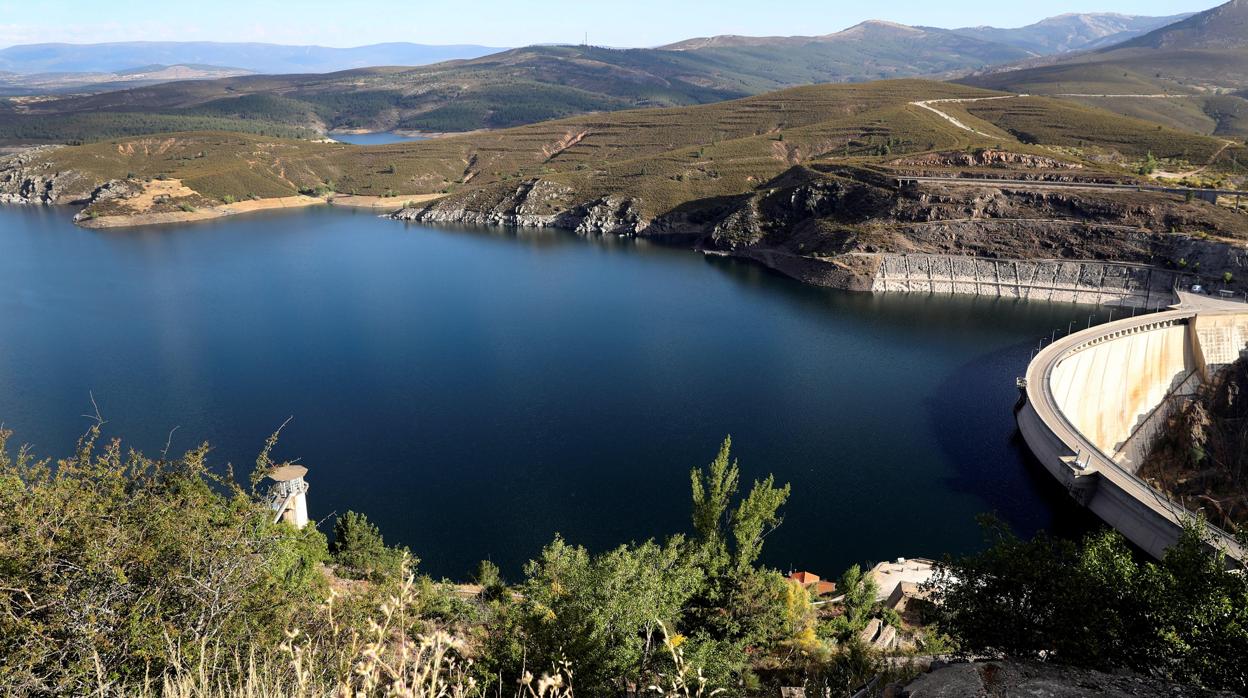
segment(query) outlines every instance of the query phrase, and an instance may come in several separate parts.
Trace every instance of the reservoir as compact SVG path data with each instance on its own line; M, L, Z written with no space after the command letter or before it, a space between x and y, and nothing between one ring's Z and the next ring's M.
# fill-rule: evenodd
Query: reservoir
M393 143L427 140L427 136L411 135L404 135L392 132L367 132L363 133L331 133L330 138L339 142L357 145L381 145Z
M358 509L379 525L389 542L408 545L431 575L464 578L483 557L497 562L510 579L557 534L594 550L689 530L689 470L708 463L729 433L746 483L770 473L793 486L783 526L767 540L764 562L835 577L850 563L964 552L982 544L976 515L995 511L1021 533L1085 531L1090 521L1028 457L1014 424L1015 384L1042 336L1103 319L1086 306L968 297L854 294L806 286L751 264L633 240L582 238L564 232L437 228L386 221L366 212L321 207L241 216L194 224L94 231L71 225L72 210L0 207L0 421L41 456L66 456L87 427L93 394L111 436L155 456L169 439L176 453L208 440L217 466L230 461L244 478L267 436L290 416L275 455L307 465L312 519Z

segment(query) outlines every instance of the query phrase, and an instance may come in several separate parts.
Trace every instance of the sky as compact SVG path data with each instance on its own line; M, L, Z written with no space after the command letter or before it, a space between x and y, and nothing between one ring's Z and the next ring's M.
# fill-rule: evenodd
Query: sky
M409 0L360 2L356 0L304 0L300 2L257 0L169 1L130 0L107 4L94 0L50 0L43 2L0 0L0 46L49 42L92 43L115 41L249 41L343 47L393 41L433 44L477 44L502 48L541 43L582 43L587 32L590 44L609 46L654 46L696 36L723 34L770 35L816 35L834 32L870 18L948 28L989 24L1002 27L1023 26L1048 16L1069 12L1113 12L1144 15L1167 15L1202 10L1217 4L1217 0L1051 0L1043 3L993 0L891 0L887 2L832 0L618 0L608 3L592 0Z

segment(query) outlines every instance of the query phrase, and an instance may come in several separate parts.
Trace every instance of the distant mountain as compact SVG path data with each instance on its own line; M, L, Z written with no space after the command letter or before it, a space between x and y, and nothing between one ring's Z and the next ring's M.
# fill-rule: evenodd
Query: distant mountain
M1139 16L1110 13L1071 13L1048 18L1036 23L1019 28L969 27L951 30L956 33L1021 48L1039 55L1045 55L1100 48L1126 41L1192 16L1191 13L1162 17Z
M765 37L721 36L692 39L661 47L659 51L678 52L702 64L712 73L720 64L761 76L774 75L778 80L772 87L807 83L861 81L885 78L933 75L1020 60L1030 54L1014 47L956 34L947 30L915 27L883 21L867 21L836 33L819 36Z
M37 44L13 46L0 50L0 70L26 74L63 72L86 73L111 73L148 65L181 65L202 64L235 67L258 73L323 73L370 66L415 66L450 60L476 58L501 49L472 45L425 45L409 43L386 43L350 48L333 48L318 46L294 46L260 43L181 42L121 42L92 44Z
M1233 0L1224 4L1114 46L1058 57L1039 65L987 71L958 80L966 84L1014 92L1071 96L1086 104L1188 130L1230 137L1248 137L1248 29L1248 0Z
M1248 0L1232 0L1227 3L1192 16L1180 22L1159 29L1115 47L1123 49L1145 48L1163 50L1212 50L1243 49L1248 46Z
M1148 93L1185 93L1236 90L1248 87L1248 0L1232 0L1224 4L1116 45L1056 58L1039 65L991 70L965 79L966 83L999 89L1045 93L1139 94Z
M1030 54L1022 50L994 41L961 35L944 29L911 26L871 19L836 33L816 36L758 37L729 35L695 38L660 47L660 50L699 53L705 55L752 55L762 59L791 63L804 60L824 71L838 72L858 80L875 77L933 74L966 66L981 66L1022 59Z
M868 22L840 33L835 40L782 42L769 45L712 47L684 50L614 49L586 46L536 46L497 53L475 59L408 68L382 67L315 75L257 75L206 81L188 81L28 103L6 114L0 109L0 139L87 140L176 128L175 119L217 119L215 128L233 128L220 120L235 120L240 131L274 126L283 128L454 131L509 127L588 112L712 103L791 86L927 75L980 67L1025 56L1021 50L951 33ZM163 116L158 122L144 117L156 112Z
M193 65L149 65L116 72L50 73L23 74L11 72L0 72L0 95L9 96L48 95L67 92L98 92L153 85L167 82L185 80L210 80L252 74L247 70L197 64Z

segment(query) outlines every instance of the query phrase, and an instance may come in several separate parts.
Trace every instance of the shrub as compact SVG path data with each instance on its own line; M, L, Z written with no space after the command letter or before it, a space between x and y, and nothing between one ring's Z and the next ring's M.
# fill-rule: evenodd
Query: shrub
M353 511L349 511L335 521L330 552L341 576L361 578L378 578L395 573L398 569L405 550L387 547L379 530L365 515Z
M272 521L271 513L262 502L240 489L229 475L217 475L207 466L207 444L172 459L153 459L123 449L118 439L99 447L100 431L97 425L80 440L73 456L55 461L37 460L24 448L14 456L6 449L11 432L0 430L0 564L0 682L10 694L88 695L102 675L116 681L135 681L173 669L176 664L196 665L212 647L246 647L260 653L274 650L283 639L282 631L302 607L313 607L323 596L324 582L317 565L325 556L325 538L312 526L300 531Z
M1041 535L1030 541L1020 541L999 524L988 525L994 543L988 550L950 562L935 586L941 626L957 641L961 652L980 655L1046 656L1053 661L1107 670L1122 668L1167 675L1172 680L1243 693L1248 687L1248 666L1242 661L1248 654L1248 578L1226 569L1225 559L1205 546L1201 522L1189 524L1161 563L1138 562L1124 539L1113 531L1094 534L1077 543Z

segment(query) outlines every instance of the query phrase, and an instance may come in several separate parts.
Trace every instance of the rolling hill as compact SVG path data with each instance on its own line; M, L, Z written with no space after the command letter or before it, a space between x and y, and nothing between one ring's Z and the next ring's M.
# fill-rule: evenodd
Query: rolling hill
M58 73L45 73L25 74L8 72L0 73L0 95L11 96L25 96L44 95L71 92L116 90L182 80L198 80L217 79L249 74L247 70L206 65L193 64L189 65L148 65L116 72Z
M1020 98L954 84L919 80L893 80L869 83L799 87L716 104L583 115L509 129L406 143L366 147L219 132L166 134L28 151L0 160L0 201L88 204L76 219L91 228L186 221L265 208L322 204L365 206L411 221L571 228L583 233L650 236L756 260L807 282L870 289L875 253L883 251L936 252L1016 259L1067 257L1157 263L1196 259L1214 274L1231 264L1239 250L1224 240L1248 237L1248 215L1175 193L1096 188L1100 182L1138 182L1132 171L1152 154L1175 166L1208 165L1201 178L1243 183L1237 162L1244 148L1052 98ZM935 174L961 185L899 186L899 178Z
M369 68L318 75L258 75L211 81L182 82L82 96L0 105L0 141L62 142L151 133L138 123L158 116L165 122L206 117L240 122L230 130L273 132L291 128L321 131L339 129L454 131L503 128L588 112L712 103L796 85L900 77L976 67L1023 56L1019 50L952 34L868 22L841 33L835 41L790 42L764 46L709 47L693 50L611 49L588 46L537 46L506 51L475 59L404 68ZM132 114L135 127L125 125Z
M897 80L860 84L799 87L708 105L585 115L509 129L384 146L363 147L224 134L174 134L113 141L46 151L40 173L79 172L95 183L128 177L175 178L209 198L287 195L316 188L363 195L413 195L465 190L550 176L589 195L633 195L649 212L660 213L690 199L746 192L794 166L839 162L885 161L904 154L1000 147L1047 156L1074 157L1102 168L1113 162L1132 167L1148 154L1202 164L1231 157L1218 139L1176 131L1051 98L1000 99L1001 94L953 84L919 80ZM962 123L956 124L914 102L952 99L973 101L936 104Z

